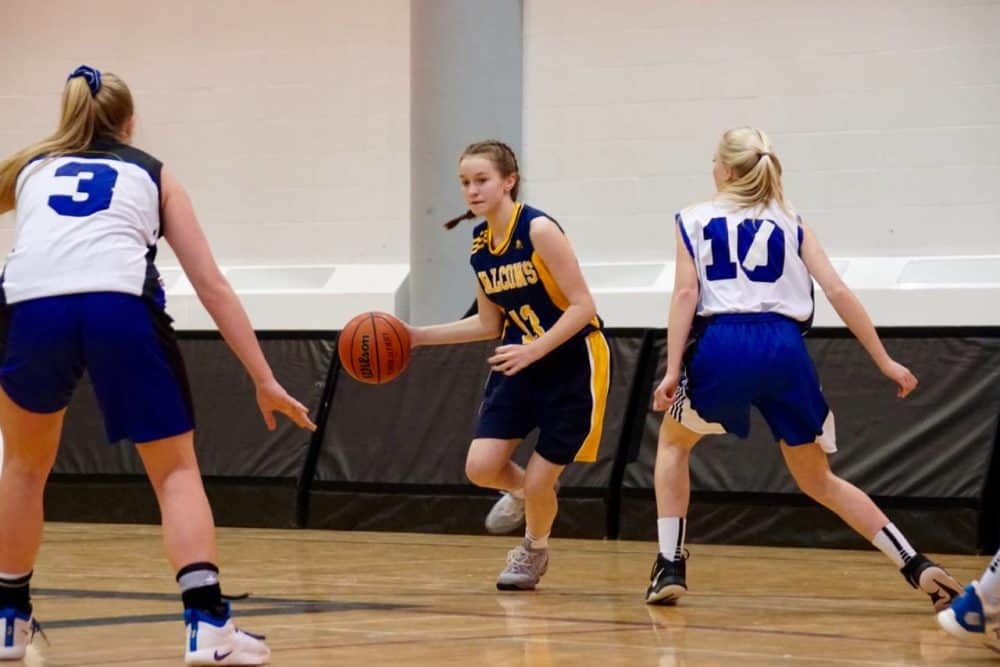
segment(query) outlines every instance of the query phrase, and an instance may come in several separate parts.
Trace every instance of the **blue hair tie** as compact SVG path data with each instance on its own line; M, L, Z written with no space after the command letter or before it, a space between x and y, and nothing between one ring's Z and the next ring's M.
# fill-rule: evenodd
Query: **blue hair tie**
M67 81L77 77L83 77L86 81L92 96L96 96L101 88L101 72L98 70L89 66L81 65L72 72L67 79Z

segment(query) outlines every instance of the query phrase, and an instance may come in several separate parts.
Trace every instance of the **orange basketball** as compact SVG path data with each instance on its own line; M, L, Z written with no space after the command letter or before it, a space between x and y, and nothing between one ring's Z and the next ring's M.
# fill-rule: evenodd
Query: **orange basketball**
M409 333L405 325L393 315L382 312L367 312L356 316L347 323L338 338L338 353L343 368L353 378L366 384L383 384L395 379L405 368L409 360L411 345Z

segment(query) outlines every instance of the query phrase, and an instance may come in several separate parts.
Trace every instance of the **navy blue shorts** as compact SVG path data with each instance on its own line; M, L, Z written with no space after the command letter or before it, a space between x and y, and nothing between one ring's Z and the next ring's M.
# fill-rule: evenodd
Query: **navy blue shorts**
M805 346L798 323L781 315L765 312L761 314L730 314L711 317L704 329L694 340L685 355L685 375L669 414L686 426L699 433L732 433L744 439L749 434L751 405L759 410L768 424L775 439L784 441L791 446L820 441L826 451L835 451L832 417L822 393L814 365ZM828 432L826 440L820 440L825 428Z
M596 331L587 335L574 338L513 376L506 376L496 372L490 374L475 430L475 438L520 439L537 427L540 431L535 451L551 463L564 466L574 461L592 462L596 459L602 433L605 410L610 381L610 349L602 332Z
M107 437L113 443L123 440L141 443L178 435L191 430L194 424L192 403L186 373L169 317L166 313L140 297L122 293L103 292L65 295L28 300L4 307L0 335L0 386L17 405L31 412L52 413L67 407L76 385L84 370L88 371L104 418Z

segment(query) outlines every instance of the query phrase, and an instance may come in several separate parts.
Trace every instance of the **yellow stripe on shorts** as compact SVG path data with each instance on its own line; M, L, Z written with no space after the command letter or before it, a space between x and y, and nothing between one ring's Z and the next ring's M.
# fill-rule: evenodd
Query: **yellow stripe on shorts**
M578 462L595 462L603 432L603 427L610 382L610 350L606 339L601 331L595 331L587 335L586 341L591 368L591 380L592 408L590 430L583 444L577 453L574 460Z

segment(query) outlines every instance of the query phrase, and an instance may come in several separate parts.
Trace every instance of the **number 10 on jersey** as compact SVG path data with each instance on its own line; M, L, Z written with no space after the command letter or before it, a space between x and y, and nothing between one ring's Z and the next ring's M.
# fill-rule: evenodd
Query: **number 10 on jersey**
M736 227L737 256L739 267L752 282L775 283L783 274L785 255L785 237L781 229L772 220L747 218ZM710 220L703 230L704 239L710 243L711 263L706 266L706 276L709 281L735 279L737 275L737 262L733 261L729 226L726 217L718 217Z

